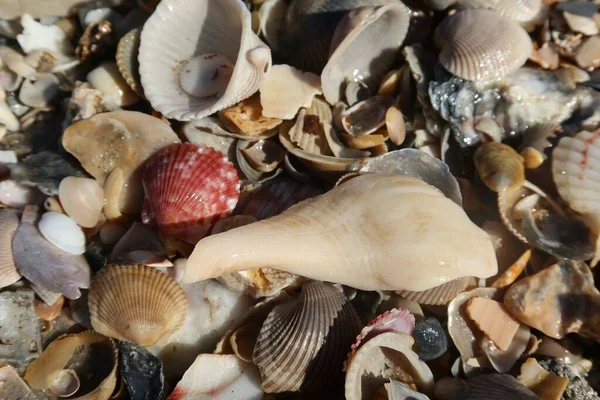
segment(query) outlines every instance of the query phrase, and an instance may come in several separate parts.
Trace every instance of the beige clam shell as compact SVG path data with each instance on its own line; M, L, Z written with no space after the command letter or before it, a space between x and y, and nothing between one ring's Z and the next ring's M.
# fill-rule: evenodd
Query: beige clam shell
M66 177L61 182L59 186L59 197L60 203L65 213L81 227L92 228L97 225L104 206L104 192L102 188L95 179L75 177Z
M71 399L92 400L109 399L116 385L117 379L118 353L117 348L113 340L93 331L86 331L81 333L69 335L63 335L49 344L40 357L29 364L24 377L25 381L33 388L39 390L44 390L53 386L54 381L58 374L67 369L81 370L79 376L86 379L85 385L80 388L89 390L91 382L98 384L92 390L86 393L79 393L79 389Z
M342 292L332 285L317 281L311 281L304 285L300 297L295 301L277 306L269 314L260 331L253 353L253 361L259 367L263 381L262 386L266 393L277 393L291 391L312 391L330 385L341 371L345 355L360 330L361 324L357 314Z
M104 268L96 275L90 287L88 303L90 311L91 324L95 330L108 336L121 340L128 340L145 346L149 346L177 331L183 325L189 306L187 296L183 290L172 278L153 268L140 265L113 265Z
M162 0L146 23L142 32L139 53L140 73L145 95L155 109L159 111L166 117L184 121L202 118L247 98L257 91L271 64L270 50L252 30L251 13L242 0L209 0L201 2L194 0ZM217 53L225 57L235 64L231 78L223 94L205 97L196 97L183 91L179 84L179 73L183 65L196 56Z
M485 82L496 80L523 66L531 53L532 43L528 34L517 22L489 10L481 9L471 9L455 13L448 17L440 24L436 30L434 38L436 44L441 50L439 58L440 63L451 73L461 78L472 81Z
M19 225L19 218L15 210L3 209L0 212L0 288L8 286L19 280L21 276L17 269L13 259L12 248L12 238Z

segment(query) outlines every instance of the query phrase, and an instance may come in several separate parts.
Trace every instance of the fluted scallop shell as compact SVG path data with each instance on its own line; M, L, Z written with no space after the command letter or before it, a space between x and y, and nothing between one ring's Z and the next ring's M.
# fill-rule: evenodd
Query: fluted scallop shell
M525 170L523 158L513 149L505 144L492 142L481 145L477 150L474 157L475 166L481 179L489 189L498 192L517 189L523 185L525 180Z
M87 228L91 228L97 225L104 205L104 192L102 188L95 179L75 177L67 177L62 180L59 186L59 197L60 203L65 213L79 225Z
M119 70L128 85L139 95L143 97L143 89L141 83L138 58L142 28L135 28L123 36L118 43L116 55L116 62Z
M80 333L64 335L50 343L39 358L31 362L27 368L24 379L33 388L39 390L56 389L51 378L65 372L71 372L77 375L83 383L70 399L84 400L101 399L108 399L112 394L117 382L118 352L114 341L94 331L85 331Z
M517 22L489 10L481 9L475 9L458 12L446 18L437 28L434 37L437 46L441 49L439 61L448 71L457 76L470 81L485 82L498 79L521 67L527 61L532 48L532 43L528 34Z
M572 137L563 137L553 151L552 164L552 174L559 193L572 209L581 213L592 213L596 214L600 212L600 131L591 132L583 131Z
M420 304L433 305L443 305L448 303L459 294L465 291L469 282L470 277L465 277L463 278L455 279L439 286L423 291L398 291L397 293L402 297L416 302Z
M458 0L457 3L462 6L472 8L488 8L516 21L524 22L529 21L536 17L540 11L543 0L463 0Z
M3 209L0 212L0 288L8 286L17 281L21 278L13 259L12 246L12 238L19 225L19 218L15 210Z
M188 143L170 145L156 153L147 161L143 177L145 196L144 208L142 214L142 221L147 224L156 223L164 234L173 235L191 243L195 243L206 234L217 220L230 214L236 206L239 196L239 179L234 166L224 155L212 148Z
M268 393L276 393L290 391L312 391L331 385L334 380L340 377L345 354L360 329L360 321L356 312L341 291L332 285L317 281L311 281L304 285L299 298L295 301L277 306L268 316L261 329L253 353L253 361L259 367L263 381L263 389Z
M271 66L270 49L252 32L250 12L241 0L208 0L200 2L196 0L163 0L144 26L139 53L140 73L145 95L155 109L161 112L165 117L181 120L199 119L232 105L250 96L257 91L264 76ZM187 71L188 62L197 56L216 54L224 57L235 65L231 77L226 86L215 95L204 97L197 97L182 90L179 77L180 73ZM212 76L204 77L197 76L204 80L194 82L196 88L210 84Z
M88 302L92 327L97 331L105 335L121 340L128 340L145 346L149 346L177 331L182 326L188 311L189 304L185 292L172 278L153 268L140 265L117 265L113 264L105 267L96 275L90 287Z
M327 101L333 105L341 100L341 94L345 90L344 85L346 80L359 76L367 82L372 81L375 86L391 66L407 34L409 25L409 9L400 2L393 2L384 6L359 9L350 11L338 26L336 36L344 38L339 42L334 36L334 42L330 57L321 74L321 81L324 95ZM346 32L339 32L349 26L353 28Z

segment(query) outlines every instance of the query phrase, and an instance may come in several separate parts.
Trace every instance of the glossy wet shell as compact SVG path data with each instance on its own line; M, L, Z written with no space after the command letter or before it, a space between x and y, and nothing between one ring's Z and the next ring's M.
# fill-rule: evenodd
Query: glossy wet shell
M153 268L139 265L116 265L112 264L102 269L95 277L90 288L88 301L92 326L97 331L111 337L121 340L127 340L145 346L149 346L168 336L177 330L183 325L189 306L187 297L184 291L172 278Z
M481 9L462 11L448 17L438 26L434 38L437 46L441 49L439 61L448 71L457 76L470 81L485 82L496 80L523 66L531 52L532 44L529 34L516 22L492 11Z
M91 228L97 225L104 205L104 192L101 186L94 179L74 177L67 177L62 180L59 186L59 195L60 203L65 213L75 221L79 225L83 227Z
M19 218L15 210L0 210L0 288L8 286L17 281L21 278L13 259L12 244L12 238L19 225Z
M117 48L116 61L119 71L127 83L135 92L141 96L143 96L143 89L141 84L141 80L139 72L139 65L138 58L141 34L142 28L136 28L128 33L120 39Z
M489 189L497 192L501 192L507 190L511 191L519 188L524 184L525 178L525 170L523 158L512 148L501 143L487 143L480 146L475 153L474 160L476 168L481 179Z
M277 306L268 316L261 329L253 353L253 361L259 367L263 381L263 389L268 393L276 393L290 391L313 391L329 386L331 382L341 377L341 371L346 352L360 329L360 322L354 309L341 292L332 285L316 281L312 281L304 285L300 297L295 301Z

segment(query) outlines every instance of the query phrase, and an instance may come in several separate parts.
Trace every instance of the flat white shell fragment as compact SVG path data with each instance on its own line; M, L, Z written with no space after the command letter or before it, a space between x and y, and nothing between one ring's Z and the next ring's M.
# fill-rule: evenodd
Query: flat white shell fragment
M70 218L63 214L51 211L43 214L39 222L38 227L44 238L57 247L64 251L77 255L85 253L85 236L81 228Z
M314 96L321 93L320 78L314 74L300 71L288 65L274 65L266 76L260 88L260 95L261 105L263 109L262 115L268 117L284 119L293 119L300 108L306 108L310 107Z
M46 26L34 20L32 16L28 14L24 14L21 18L21 23L23 27L23 33L17 35L17 40L23 50L27 54L37 49L44 49L49 51L58 56L62 55L67 57L72 51L68 39L63 31L59 26L53 25Z

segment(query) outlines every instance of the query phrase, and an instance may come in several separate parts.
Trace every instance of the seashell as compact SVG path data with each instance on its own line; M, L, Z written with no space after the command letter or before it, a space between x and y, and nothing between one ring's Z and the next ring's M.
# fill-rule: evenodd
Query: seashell
M520 153L521 156L524 162L525 169L533 169L537 168L543 164L545 157L543 153L536 149L532 147L525 147Z
M389 134L390 140L393 144L399 146L405 141L406 137L406 126L403 114L398 108L394 107L390 107L386 113L385 120L386 128Z
M300 276L273 269L265 268L258 268L245 271L236 272L224 275L218 278L219 282L229 289L237 292L246 294L256 298L268 296L273 296L285 288L297 286L306 280Z
M308 153L318 155L328 155L330 154L324 130L326 124L321 122L317 116L308 114L307 110L301 108L295 123L287 121L280 126L280 136L284 135L289 137L294 144L302 150Z
M235 159L236 155L236 138L232 136L229 132L224 131L218 124L218 120L212 117L208 117L201 120L188 122L183 125L181 129L181 132L190 143L211 147L227 156L230 159ZM207 127L208 124L212 124L214 121L215 130L212 130ZM259 138L249 138L251 139L262 140ZM246 140L248 137L244 137Z
M528 249L507 269L492 283L491 287L496 288L502 288L510 286L520 275L526 267L528 263L531 256L531 249Z
M26 62L24 56L17 51L7 46L0 46L0 58L2 59L3 63L8 69L16 74L20 77L27 79L35 79L37 72L35 69Z
M524 163L522 158L515 150L508 146L501 143L485 143L478 148L474 156L474 160L477 171L481 179L491 191L500 192L507 190L511 191L517 189L523 185L525 180Z
M4 90L8 92L12 92L17 91L23 82L23 78L6 67L0 68L0 82ZM1 49L0 52L1 55Z
M191 400L228 399L259 400L263 398L263 391L260 385L260 375L255 366L250 363L245 363L233 355L199 354L192 366L188 369L167 400Z
M42 194L34 187L26 186L13 180L4 180L0 182L0 204L13 208L22 208L28 205L33 205L40 204L43 200Z
M0 395L6 399L35 399L35 395L19 375L18 370L12 366L8 365L0 367Z
M33 82L29 80L24 81L19 92L19 100L24 104L28 106L38 108L47 107L50 102L55 98L59 90L59 80L53 74L47 73L36 74L36 80Z
M418 178L431 185L436 187L450 199L459 205L462 205L462 198L458 182L450 171L448 165L436 158L427 154L422 151L413 149L402 149L393 151L382 156L377 157L361 168L360 172L367 173L393 173Z
M398 381L391 379L390 382L383 384L388 394L388 398L391 400L429 400L429 397L421 393L419 393L409 389L406 385Z
M248 136L255 136L260 135L269 137L273 135L266 132L272 130L281 124L283 120L276 118L270 118L262 115L262 107L258 93L244 100L238 104L229 108L219 111L218 115L222 123L229 131L237 133L243 137Z
M483 0L458 0L456 3L461 6L471 8L488 8L504 16L520 22L526 22L535 18L541 10L542 4L542 0L499 0L490 2Z
M89 72L86 79L93 88L101 91L105 99L120 107L132 105L139 101L139 97L129 85L119 71L116 63L112 62L106 62Z
M342 142L335 131L330 124L327 123L322 125L323 130L323 134L325 138L327 145L335 157L342 158L362 158L369 157L370 153L367 151L363 151L353 148L347 147L346 144Z
M135 28L120 39L117 48L117 52L115 57L117 66L126 83L140 96L143 97L143 89L141 83L138 58L141 39L141 28Z
M119 373L125 384L131 400L139 400L151 398L159 399L163 398L164 390L164 383L163 366L161 362L143 347L134 343L124 341L120 341L116 344L119 350Z
M146 196L142 213L142 220L145 224L156 223L163 234L175 236L190 243L195 243L208 232L214 223L221 218L228 216L236 206L239 196L239 179L234 167L223 154L211 148L186 143L170 145L156 153L146 162L143 180Z
M74 370L70 369L64 369L55 372L48 377L49 384L48 389L54 394L60 397L70 397L78 391L80 387L80 383L79 378Z
M576 53L574 59L578 66L584 69L589 70L600 66L600 38L597 36L593 36L586 39L581 45L577 47Z
M470 222L462 209L435 188L415 178L382 174L366 174L347 181L323 195L299 204L278 216L206 238L198 243L188 261L183 282L191 282L221 275L228 272L253 268L273 268L315 279L325 279L364 290L405 290L422 291L451 280L467 276L487 277L496 273L497 267L494 250L488 235ZM377 213L388 204L397 204L398 200L403 202L402 213ZM386 231L394 232L394 240L382 243L379 229L370 229L378 226L385 227ZM392 265L419 265L419 275L409 268L386 268ZM397 244L410 242L410 249ZM330 214L332 209L339 210L335 215ZM421 246L430 250L420 252ZM417 213L419 222L414 220ZM431 248L439 249L432 253Z
M517 22L491 11L483 9L475 9L458 12L446 18L438 27L435 32L434 39L437 47L441 49L439 61L451 74L470 81L485 82L499 79L523 66L531 53L532 43L528 34ZM504 54L500 59L495 54Z
M24 379L33 389L41 390L62 391L56 395L75 399L109 399L116 385L117 379L118 355L117 348L113 340L93 331L86 331L81 333L64 335L51 342L40 356L29 364L25 373ZM78 386L77 377L81 376L86 378L70 397L67 393L74 386Z
M441 400L455 400L461 398L465 398L469 390L467 385L464 380L451 377L444 377L436 381L434 389L434 398Z
M62 206L58 197L59 196L50 196L52 197L47 197L43 205L45 210L48 211L52 211L60 213L64 213L64 210Z
M468 400L494 400L498 399L525 400L536 400L540 398L537 395L520 383L512 376L504 374L490 374L488 375L482 375L471 378L467 380L469 388Z
M523 385L531 390L542 399L555 400L560 400L569 382L568 378L555 375L548 372L533 358L528 358L522 366L520 374L516 379Z
M560 339L568 333L575 332L582 336L598 339L600 335L595 315L600 299L600 293L594 286L592 273L585 263L569 260L563 260L519 281L510 286L504 297L504 304L510 313L522 322L554 338ZM566 301L569 305L568 309L564 307Z
M510 345L519 327L519 322L508 313L502 304L491 299L476 297L472 297L466 304L465 310L470 319L474 322L476 326L488 336L496 345L500 349L506 351Z
M265 75L271 67L271 57L269 48L252 32L250 12L241 0L228 0L224 2L209 1L199 7L194 0L163 0L145 24L141 37L141 43L139 51L140 73L145 94L152 106L166 117L181 120L200 119L248 98L257 91Z
M103 189L105 196L105 204L103 210L105 217L110 221L117 220L123 217L121 210L121 199L127 185L125 183L123 169L118 167L113 169L111 173L107 177Z
M303 286L300 296L297 300L277 306L270 312L261 329L252 356L254 363L258 366L263 380L262 387L266 393L277 393L291 391L313 392L341 377L341 369L346 350L350 345L355 335L360 330L360 321L356 312L340 291L332 285L316 281L310 281ZM325 382L324 376L329 377Z
M424 291L410 291L406 290L398 291L396 292L402 297L414 301L421 304L432 305L444 305L448 303L459 294L466 290L470 277L461 278L452 280L446 283Z
M145 162L147 158L158 150L172 143L179 143L177 136L167 124L158 119L142 113L130 111L115 111L98 114L88 119L77 122L66 129L62 138L62 144L65 149L79 160L83 168L103 187L109 175L115 168L121 168L123 177L123 183L119 201L119 211L129 213L138 213L141 209L143 194L143 189L141 180L143 169L139 167ZM111 192L105 187L106 196L108 201Z
M425 363L420 360L417 355L411 348L414 342L410 335L398 332L386 332L375 336L364 344L349 361L345 383L345 397L349 400L356 400L370 397L368 382L378 378L388 379L394 377L401 376L405 383L416 385L419 392L432 393L434 383L433 374Z
M19 280L21 276L16 267L13 259L12 244L12 239L19 225L19 218L15 210L6 210L0 209L0 288L1 288L11 285Z
M476 297L497 300L502 300L502 295L497 289L489 288L479 288L459 294L448 304L448 332L461 356L461 360L462 368L466 376L471 376L479 370L481 366L474 366L472 360L483 360L487 362L487 357L479 345L480 342L484 337L482 333L468 316L466 310L466 305L469 299Z
M448 341L444 330L437 319L430 317L422 321L417 322L412 333L412 337L418 345L418 352L419 358L425 361L430 361L439 358L448 351Z
M36 227L38 216L38 208L33 206L27 206L23 211L22 221L13 237L12 241L14 262L21 274L34 285L40 287L44 290L60 293L70 299L78 299L81 295L80 288L88 288L90 283L90 268L85 258L80 255L75 255L62 250L52 244L45 239ZM54 304L56 297L49 302L42 296L39 296L49 304Z
M320 88L320 80L317 75L307 72L300 71L288 65L282 64L273 66L261 84L260 89L260 102L263 110L261 114L265 117L284 119L293 119L300 108L305 108L310 107L314 97L321 93Z
M60 296L58 300L54 304L48 305L44 302L40 300L36 297L34 300L34 309L37 316L41 319L45 321L51 321L57 318L61 311L64 304L64 297Z
M408 8L398 1L378 7L361 8L350 11L339 24L336 30L336 34L341 40L334 38L330 52L330 57L322 71L321 78L323 93L327 101L333 105L341 100L342 87L348 78L360 76L365 83L372 81L376 85L391 67L408 31L410 17ZM347 33L342 32L347 29Z
M345 96L345 100L349 106L354 106L356 103L361 102L371 97L371 94L368 86L363 82L359 80L351 80L346 83Z
M393 103L393 98L384 96L375 96L358 103L344 111L342 115L342 126L347 133L354 136L360 136L369 134L375 132L385 124L387 111Z
M48 51L59 57L65 58L72 53L72 49L64 31L59 27L55 25L44 25L34 20L32 16L28 14L21 15L21 24L23 28L23 32L17 36L17 41L25 53L29 53L37 49L43 49Z
M63 214L55 212L47 212L42 215L38 225L39 230L43 237L58 248L66 252L77 255L85 253L85 244L86 240L85 235L80 227L70 218Z
M279 165L283 162L285 155L285 150L274 141L262 140L255 142L249 142L239 140L236 147L238 165L241 170L248 179L252 182L263 182L267 179L275 178L281 171Z
M86 27L81 37L75 50L75 55L83 62L88 62L91 60L98 60L103 58L110 53L114 54L113 51L116 40L116 33L112 22L107 20L100 20L91 23ZM104 83L110 82L111 78L108 78ZM110 72L114 73L115 69Z
M73 219L79 226L90 228L96 226L100 218L104 204L104 193L102 187L93 179L74 177L67 177L62 180L59 186L59 195L60 203L67 215Z
M389 137L386 130L379 130L372 134L365 135L359 136L354 136L346 133L342 133L342 137L349 147L353 149L363 150L375 148L379 149L379 146L385 146L385 142ZM384 148L384 154L387 150L387 147Z
M509 346L506 350L499 349L491 339L485 338L480 342L480 347L486 355L489 361L497 372L504 373L509 372L523 355L529 344L531 336L529 326L521 324L514 336Z
M146 346L152 345L161 339L165 339L181 327L188 311L189 304L186 294L174 280L166 275L152 268L141 265L119 265L113 264L104 268L95 276L90 287L88 300L92 327L97 331L120 340L126 340ZM131 302L122 302L123 295L132 298Z
M129 262L132 255L136 252L152 253L155 257L165 259L166 257L166 251L162 242L157 232L138 221L135 221L114 246L109 258L109 262L114 263L119 263Z

